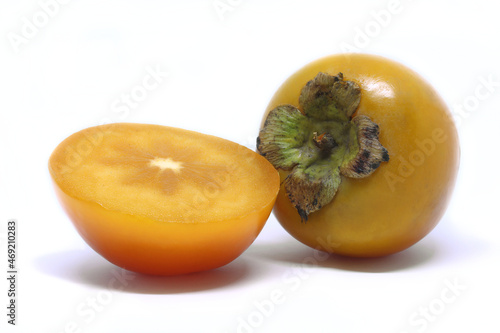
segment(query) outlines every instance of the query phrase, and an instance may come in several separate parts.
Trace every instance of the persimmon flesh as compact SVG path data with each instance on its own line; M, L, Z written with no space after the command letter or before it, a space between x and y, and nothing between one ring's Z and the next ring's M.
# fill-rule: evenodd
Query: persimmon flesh
M50 157L49 168L58 198L81 236L97 252L112 263L131 271L159 275L173 275L207 270L222 266L237 258L255 239L263 227L272 209L279 187L279 175L269 162L258 154L238 144L216 137L176 128L154 125L118 123L88 128L70 136L59 145Z

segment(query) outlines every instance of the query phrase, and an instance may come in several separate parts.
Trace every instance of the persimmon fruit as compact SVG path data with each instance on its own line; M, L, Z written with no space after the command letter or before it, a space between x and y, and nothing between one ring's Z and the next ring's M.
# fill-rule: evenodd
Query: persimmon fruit
M49 168L58 198L81 236L95 251L111 262L125 269L142 273L160 275L172 275L203 271L223 266L236 258L251 245L263 227L271 211L279 189L279 174L266 159L249 149L224 139L187 130L156 125L121 123L116 123L87 128L68 137L53 152L49 161Z
M258 140L258 151L279 170L282 184L274 209L275 216L284 228L294 237L310 247L332 253L361 257L374 257L392 254L410 247L429 233L442 218L453 190L459 164L459 143L457 131L447 106L430 84L414 71L399 63L383 57L365 54L339 54L322 58L306 65L286 80L272 98L266 110Z

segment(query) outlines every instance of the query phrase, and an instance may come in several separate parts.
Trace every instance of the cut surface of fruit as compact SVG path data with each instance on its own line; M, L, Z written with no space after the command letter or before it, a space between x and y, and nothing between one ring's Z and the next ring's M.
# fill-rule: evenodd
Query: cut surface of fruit
M156 125L119 123L92 127L74 134L62 142L55 150L50 158L49 168L59 198L81 235L91 247L112 262L127 269L154 274L176 274L218 267L234 259L251 244L262 228L270 213L279 189L279 175L269 162L253 151L230 141L215 137L181 129ZM206 258L209 253L213 258Z

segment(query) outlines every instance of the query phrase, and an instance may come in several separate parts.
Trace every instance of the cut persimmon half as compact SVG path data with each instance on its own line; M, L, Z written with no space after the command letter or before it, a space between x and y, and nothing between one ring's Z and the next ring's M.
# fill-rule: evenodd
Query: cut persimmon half
M250 246L262 229L272 210L280 185L278 173L266 159L249 149L228 140L187 130L156 125L116 123L87 128L68 137L54 150L49 161L49 168L58 198L79 233L91 248L115 265L136 272L159 275L171 275L202 271L220 267L234 260Z

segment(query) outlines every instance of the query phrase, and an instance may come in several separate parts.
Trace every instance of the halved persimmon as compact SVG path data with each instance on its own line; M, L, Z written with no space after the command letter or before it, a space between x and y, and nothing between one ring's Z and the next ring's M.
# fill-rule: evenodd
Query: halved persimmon
M258 154L238 144L216 137L176 128L155 125L120 123L92 127L71 135L57 147L50 158L49 167L58 198L80 234L91 247L109 261L125 269L148 274L165 275L181 274L206 270L222 266L237 258L255 239L263 227L273 207L279 188L279 175L270 163Z

